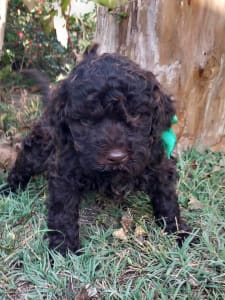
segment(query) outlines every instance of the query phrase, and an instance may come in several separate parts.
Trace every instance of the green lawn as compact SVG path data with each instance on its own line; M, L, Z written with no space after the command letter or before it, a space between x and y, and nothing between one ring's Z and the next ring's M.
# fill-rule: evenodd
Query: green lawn
M124 204L111 202L107 199L102 199L95 195L88 195L82 204L81 213L81 237L83 248L82 254L78 256L71 254L64 258L56 252L51 254L54 258L54 267L50 263L47 242L44 238L47 229L45 219L46 212L45 203L46 195L45 182L43 178L33 180L26 191L6 197L0 196L0 299L69 299L73 300L102 299L166 299L189 299L193 300L212 299L225 299L225 155L208 151L199 154L196 150L189 150L179 159L178 163L180 178L178 185L179 197L183 216L194 229L200 238L200 243L194 246L189 245L191 238L186 241L181 249L177 247L174 236L168 236L155 224L148 198L142 194L132 195L125 199ZM121 227L121 218L129 212L131 223L125 236L126 240L121 240L113 236L113 232ZM136 227L144 229L139 235L135 231ZM4 181L4 174L2 174L0 184Z

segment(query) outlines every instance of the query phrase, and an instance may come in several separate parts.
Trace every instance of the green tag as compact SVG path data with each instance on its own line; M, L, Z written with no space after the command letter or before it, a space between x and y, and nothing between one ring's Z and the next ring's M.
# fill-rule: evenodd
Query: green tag
M177 139L176 140L176 136L172 128L172 127L167 130L163 132L161 138L162 136L163 146L164 146L167 157L169 160L171 157L171 155L175 147ZM178 119L176 115L172 116L171 125L177 123L178 121Z

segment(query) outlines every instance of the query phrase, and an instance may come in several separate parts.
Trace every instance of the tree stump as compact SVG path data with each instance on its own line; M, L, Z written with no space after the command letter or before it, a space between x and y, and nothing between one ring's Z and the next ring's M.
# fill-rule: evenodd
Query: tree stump
M172 0L168 1L158 0L136 0L128 2L126 7L110 11L102 7L98 8L96 40L101 45L100 52L117 52L127 56L138 63L144 68L152 71L167 91L175 97L179 122L175 129L178 136L178 144L182 149L194 145L202 148L209 147L214 150L225 151L225 23L224 19L225 11L225 0Z

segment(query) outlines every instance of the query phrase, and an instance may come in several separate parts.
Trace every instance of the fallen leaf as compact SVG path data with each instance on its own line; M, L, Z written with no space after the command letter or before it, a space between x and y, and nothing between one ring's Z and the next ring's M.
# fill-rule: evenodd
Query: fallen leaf
M188 281L190 285L191 286L195 288L199 286L198 283L197 279L193 276L190 274L189 275Z
M14 241L16 237L14 233L13 232L9 232L8 235L9 239L13 241Z
M0 169L10 169L14 163L16 159L17 155L17 150L16 148L6 144L0 144Z
M225 167L225 157L224 157L220 159L219 164L220 167Z
M75 300L88 300L92 299L92 298L97 296L97 289L89 284L86 284L88 285L82 287L78 294L76 295Z
M96 297L97 295L97 289L94 287L90 285L92 284L87 284L85 287L88 293L88 296L92 298L92 297Z
M89 300L90 298L88 294L88 292L86 288L87 287L82 287L78 294L75 296L75 300Z
M221 171L221 167L219 166L214 166L212 172L217 172Z
M130 230L133 222L133 218L130 212L130 210L126 210L128 211L122 216L121 220L121 224L124 231L126 233Z
M137 224L135 228L134 237L135 240L140 244L142 244L144 241L144 236L146 235L146 231L143 228L143 227Z
M121 228L119 229L114 231L112 234L114 238L126 241L128 240L128 238L123 228Z
M196 198L194 196L190 196L188 204L189 209L192 210L203 209L205 206L205 204L201 202Z
M138 225L136 225L135 232L134 233L135 237L144 237L142 236L146 235L146 231L144 230L142 226Z

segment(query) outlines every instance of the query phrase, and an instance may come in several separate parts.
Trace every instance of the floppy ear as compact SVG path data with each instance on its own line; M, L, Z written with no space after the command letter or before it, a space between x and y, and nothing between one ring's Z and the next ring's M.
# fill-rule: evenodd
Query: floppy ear
M175 114L175 109L174 104L171 98L162 91L159 85L154 87L152 94L152 98L151 100L153 109L151 129L151 134L149 135L153 138L154 142L151 147L151 155L152 163L159 163L164 156L166 150L163 144L163 136L162 138L163 133L171 127L173 118Z
M153 91L154 111L153 119L152 124L153 134L156 133L156 135L161 135L163 131L164 131L170 128L172 123L172 119L175 114L175 109L174 104L171 98L167 95L159 88Z
M152 118L152 126L151 135L154 136L161 136L162 132L170 128L172 123L172 119L175 114L176 114L174 102L171 97L167 94L165 92L158 81L153 73L145 70L144 72L144 76L147 82L147 94L149 98L151 112Z
M144 73L148 83L147 86L149 99L152 113L152 121L151 136L161 136L162 132L170 128L172 123L172 119L175 114L176 114L175 109L174 102L171 98L171 97L166 94L160 84L157 80L153 73L147 71Z

